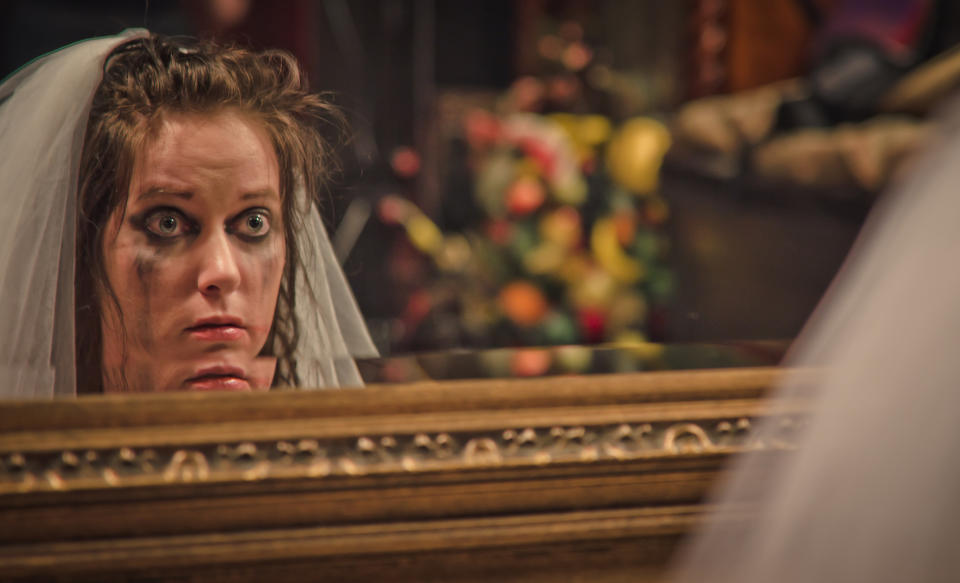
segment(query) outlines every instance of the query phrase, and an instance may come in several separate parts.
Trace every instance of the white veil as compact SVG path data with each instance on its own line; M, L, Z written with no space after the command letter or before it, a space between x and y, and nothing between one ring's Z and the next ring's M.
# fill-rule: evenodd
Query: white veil
M5 224L0 231L0 345L0 398L28 398L75 395L76 391L74 294L77 182L80 153L92 97L102 77L104 60L111 50L128 39L149 34L143 30L131 30L117 36L79 42L33 61L6 79L0 86L0 214ZM314 206L299 208L307 213L298 242L311 285L308 290L302 272L297 281L298 300L295 315L301 324L301 336L295 356L304 387L362 386L353 358L377 355Z
M763 480L768 488L756 514L733 530L718 521L704 529L680 555L672 581L695 582L919 582L960 580L960 309L960 120L956 108L941 126L943 140L914 167L911 175L879 204L824 301L802 335L791 365L827 367L815 393L815 406L799 447L768 481L764 477L770 467L760 454L741 457L717 499L720 510L733 510ZM788 382L779 392L779 398L797 396L802 387Z
M310 273L309 282L301 271L297 273L296 290L297 303L295 313L299 325L299 340L294 354L301 386L307 388L360 387L363 383L353 358L370 358L378 356L354 297L337 260L318 211L310 198L302 190L298 195L300 211L304 213L303 230L298 233L298 246L305 266Z

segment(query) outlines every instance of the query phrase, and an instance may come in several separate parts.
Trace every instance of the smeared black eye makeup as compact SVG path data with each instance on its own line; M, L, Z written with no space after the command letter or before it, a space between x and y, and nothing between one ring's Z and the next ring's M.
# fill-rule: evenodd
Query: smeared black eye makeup
M134 222L138 228L156 240L172 240L182 236L196 232L196 225L179 210L169 207L161 207L148 210L133 217Z
M251 241L263 240L271 232L271 215L270 210L260 207L245 210L234 218L229 225L228 231L244 239Z

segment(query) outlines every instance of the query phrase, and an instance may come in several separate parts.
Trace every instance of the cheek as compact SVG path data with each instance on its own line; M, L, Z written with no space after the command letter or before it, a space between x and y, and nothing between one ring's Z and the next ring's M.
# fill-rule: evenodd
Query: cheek
M104 257L108 281L121 309L124 327L137 342L149 348L153 333L158 323L157 318L163 315L156 312L169 304L172 296L180 287L175 280L175 264L162 249L157 249L143 241L139 241L139 235L122 232L111 244L105 245ZM105 312L115 312L112 299L105 293L101 302L105 308Z
M268 299L272 297L274 304L276 300L285 265L285 244L281 238L264 262L263 288Z
M156 295L160 295L170 284L165 275L169 269L165 268L164 256L148 246L135 244L119 244L112 250L107 250L106 258L107 272L110 283L122 304L136 304L147 303Z
M135 275L134 284L149 298L151 287L151 282L157 269L158 259L154 253L141 250L133 253L132 261L133 267L132 273Z
M253 250L247 256L247 261L249 281L249 299L257 316L255 325L264 338L272 325L281 281L283 276L285 264L285 244L281 239Z
M133 262L134 285L141 294L140 298L130 298L136 303L133 315L135 320L134 325L141 344L147 349L151 349L153 344L151 332L150 317L153 291L154 287L151 283L156 271L158 260L154 253L141 250L134 253Z
M257 250L254 258L259 275L258 280L261 292L265 299L275 296L278 291L285 263L285 244L282 237L277 237L273 241Z

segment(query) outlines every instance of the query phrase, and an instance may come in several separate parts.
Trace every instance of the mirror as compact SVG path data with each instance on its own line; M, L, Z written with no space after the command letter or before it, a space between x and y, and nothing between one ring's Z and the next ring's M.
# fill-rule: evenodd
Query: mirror
M304 64L344 95L357 135L349 145L344 181L351 191L328 208L333 239L384 356L358 363L370 387L362 391L286 392L252 395L183 394L87 398L46 403L0 403L0 578L151 581L352 579L431 580L554 580L574 573L612 580L658 580L679 539L703 518L703 498L727 457L748 450L789 452L792 432L804 423L802 401L775 413L775 436L760 440L751 430L766 416L763 397L784 373L776 365L837 269L885 175L875 176L834 151L827 154L847 183L832 187L771 180L771 145L801 125L811 103L776 84L774 106L743 107L747 88L769 97L772 83L797 72L750 66L744 55L765 55L742 34L761 9L695 15L696 42L685 42L688 4L603 2L592 19L577 2L552 2L561 9L499 1L460 4L402 2L309 4L307 18L288 7L271 8L271 17L299 33L272 40L314 42ZM695 97L718 113L765 111L775 135L755 136L733 115L735 147L718 153L695 148L680 105ZM156 7L156 27L179 33L189 25L206 34L251 34L266 3L239 3L239 14L185 15L182 8ZM621 176L616 153L628 127L652 152ZM570 133L567 181L553 179L554 151L539 148L559 131ZM697 47L689 83L678 81L686 66L677 45ZM509 28L517 31L516 47L487 42ZM885 173L909 146L872 166ZM815 168L835 167L781 150ZM589 45L592 37L608 38L611 47ZM592 109L596 91L608 109ZM734 102L708 100L727 91ZM463 88L481 77L486 89ZM495 268L476 268L482 254ZM62 21L78 20L63 5ZM539 38L543 22L557 29ZM470 45L493 47L471 55Z
M771 367L779 364L790 344L782 341L746 341L721 343L634 344L627 346L579 346L504 348L481 350L454 350L418 353L411 355L358 360L360 373L368 383L406 383L431 380L446 380L537 377L548 378L557 376L610 374L647 371L674 371L747 367Z
M588 15L572 2L523 9L509 2L469 3L458 9L410 2L378 3L336 10L337 2L311 4L305 15L245 2L231 18L207 7L147 6L148 26L172 34L193 33L297 50L306 71L324 87L338 92L356 134L343 153L345 168L325 218L384 362L361 364L371 382L496 376L593 370L597 372L684 368L680 362L654 363L643 351L696 352L704 344L728 346L731 341L787 341L795 335L832 277L857 231L870 197L858 189L791 189L689 153L677 119L681 105L704 96L759 86L799 71L769 71L719 55L687 55L688 20L697 16L696 35L721 24L695 15L690 7L610 1ZM537 268L511 266L497 276L454 273L458 250L498 263L533 263L532 250L563 236L567 210L580 217L580 250L596 256L592 239L596 225L616 224L617 244L645 260L647 280L611 283L608 276L586 292ZM529 146L474 142L488 130L511 126L506 120L519 112L574 135L577 188L564 190L540 175L548 199L535 209L504 202L511 180L486 198L480 183L495 182L484 147L512 156L511 178L541 171ZM53 2L30 12L22 2L4 26L52 30L51 35L21 34L15 50L4 54L3 74L47 50L85 36L143 24L141 8L104 8L81 19L65 2ZM677 147L626 179L605 156L629 121L640 117L650 122L640 137L656 134ZM438 227L445 243L435 258L418 246L416 236L383 206L392 197L405 200ZM489 253L491 224L513 232L511 243ZM711 87L703 74L713 64L724 64L729 82ZM514 279L528 283L526 296L507 301L499 297ZM570 350L551 349L517 358L510 347L572 345ZM731 356L729 363L775 364L782 347L758 359ZM547 297L547 307L525 318L523 297ZM519 77L540 97L525 105L514 103L523 93ZM805 33L793 31L787 52L801 54ZM261 19L298 32L281 35L256 25ZM748 26L739 12L728 20L731 34ZM691 357L690 368L706 367L711 347L700 357ZM489 42L510 30L517 31L511 42ZM477 51L445 51L444 46L477 46ZM619 301L621 310L594 310L598 296L604 309ZM685 79L689 57L696 80ZM586 365L575 361L596 358L603 362ZM564 98L563 87L580 92ZM473 358L460 351L480 351Z
M529 262L542 230L584 252L620 245L648 255L660 278L643 279L632 257L596 251L621 267L614 287L609 272L581 292L525 286L520 299L546 294L574 305L550 330L538 328L557 307L502 310L528 329L511 328L502 314L470 332L482 341L446 342L465 335L438 324L435 334L394 326L416 290L395 286L391 274L418 286L412 264L375 265L402 242L400 224L383 225L381 202L399 193L439 221L441 200L479 204L455 182L481 180L469 167L470 152L445 162L437 158L465 144L443 133L452 127L435 118L460 101L473 108L474 92L454 89L458 65L447 62L433 77L432 32L441 31L449 44L480 22L485 36L500 36L506 22L521 23L529 42L538 15L524 15L507 2L474 3L464 10L418 2L350 4L326 2L313 5L313 20L275 3L264 22L285 21L307 39L330 44L303 56L306 68L342 67L316 76L345 91L356 133L344 176L359 207L339 200L329 209L333 238L385 356L359 363L371 385L363 391L284 392L251 395L191 394L81 397L70 401L0 403L0 573L4 580L157 581L352 579L429 580L544 580L580 572L636 580L659 578L678 541L703 518L702 500L728 457L744 450L789 450L791 429L802 422L803 404L783 414L778 440L757 441L750 430L765 413L762 398L783 373L776 366L788 345L768 338L790 338L808 306L777 294L799 289L795 282L833 269L823 248L797 254L820 224L815 217L791 230L798 206L767 207L729 193L714 198L715 182L688 182L667 165L644 166L663 184L623 184L580 159L572 190L549 186L572 197L531 208L543 185L525 174L547 170L509 159L521 195L499 226L527 235L488 255L495 260L522 248L512 261ZM668 57L665 65L634 54L632 64L662 80L681 60L656 47L677 41L683 15L658 3L608 4L602 13L608 21L620 10L633 10L632 22L653 22L659 11L672 25L660 27L650 54ZM232 26L221 13L213 23L155 4L151 28L183 33L186 20L210 35ZM659 91L654 106L617 111L617 123L648 113L644 127L659 136L656 156L663 156L665 127L654 119L679 95L673 86ZM773 265L794 276L771 288L744 286L734 267L766 276ZM593 50L578 39L577 26L560 26L575 68ZM469 254L486 245L451 218L439 236L467 242ZM614 288L629 288L617 318L594 309ZM608 134L592 143L595 166L612 137L612 122L589 118ZM18 37L41 38L24 32L46 21L14 10ZM427 262L465 267L456 244ZM63 24L84 22L65 4L45 14ZM648 325L647 336L605 334L622 323ZM472 73L507 70L510 54L493 64L473 62ZM636 33L620 27L611 39L623 45ZM580 217L578 241L567 237L573 215ZM604 247L591 241L599 224L605 227ZM310 21L334 34L312 34ZM311 62L316 53L344 56ZM139 25L139 12L119 20ZM246 10L263 10L266 3L246 3ZM261 20L254 11L245 13L249 25ZM759 310L757 297L777 309ZM511 79L492 79L503 90ZM716 244L737 240L731 251ZM811 305L813 291L798 294ZM300 36L284 34L279 46ZM612 216L626 208L627 221Z

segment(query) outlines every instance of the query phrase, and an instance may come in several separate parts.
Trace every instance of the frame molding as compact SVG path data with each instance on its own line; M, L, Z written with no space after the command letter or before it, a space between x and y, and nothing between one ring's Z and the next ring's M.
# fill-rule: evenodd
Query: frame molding
M756 419L768 415L762 397L785 374L778 369L758 368L524 379L432 382L354 390L233 395L191 394L83 398L49 403L13 402L0 405L0 578L34 580L66 576L71 580L310 580L443 580L472 573L507 580L530 580L585 568L598 577L657 577L675 544L702 516L701 500L729 455L744 451L791 450L794 430L802 424L805 405L799 401L778 412L774 431L759 437L752 429Z

